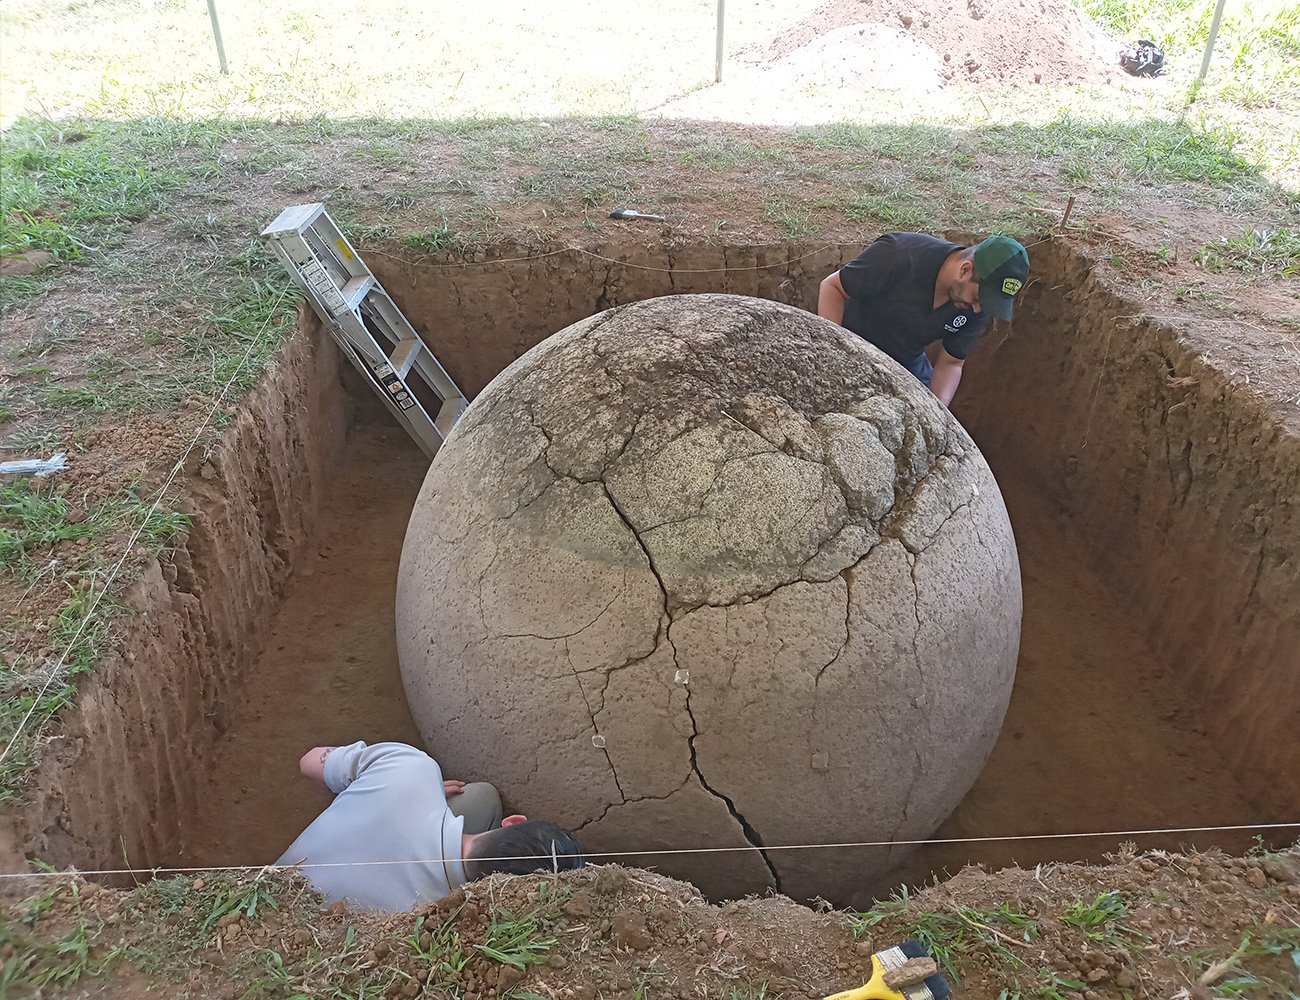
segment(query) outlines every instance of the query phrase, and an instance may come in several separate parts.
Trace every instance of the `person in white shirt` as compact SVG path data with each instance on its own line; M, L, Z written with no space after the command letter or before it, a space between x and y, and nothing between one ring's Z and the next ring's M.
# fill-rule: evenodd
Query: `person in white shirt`
M550 823L517 815L503 816L497 791L490 784L445 780L437 762L424 752L406 744L357 742L345 747L315 747L299 760L302 774L337 795L331 804L307 827L275 863L281 866L300 866L308 881L331 902L339 900L375 910L398 913L441 898L462 884L498 871L519 874L540 870L563 870L585 866L581 845L573 835Z

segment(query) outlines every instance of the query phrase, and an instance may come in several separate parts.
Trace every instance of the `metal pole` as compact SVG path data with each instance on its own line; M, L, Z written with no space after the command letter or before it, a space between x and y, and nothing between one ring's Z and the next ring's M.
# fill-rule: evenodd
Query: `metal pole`
M207 4L220 64L220 70L223 75L228 75L228 68L215 4L215 0L207 0ZM1222 0L1220 0L1220 6L1222 6Z
M1225 5L1225 0L1217 0L1216 6L1209 31L1208 40L1198 78L1198 83L1205 79L1210 63L1213 48L1219 27L1222 13Z
M722 72L724 45L724 22L725 0L718 0L717 13L716 52L716 63L715 82L721 83L722 79ZM1221 6L1223 0L1219 0Z

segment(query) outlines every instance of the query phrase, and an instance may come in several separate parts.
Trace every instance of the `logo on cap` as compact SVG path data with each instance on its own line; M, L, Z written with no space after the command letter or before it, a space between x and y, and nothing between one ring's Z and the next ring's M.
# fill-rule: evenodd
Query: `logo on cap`
M1002 290L1005 294L1014 295L1019 291L1023 284L1021 280L1011 277L1003 279Z

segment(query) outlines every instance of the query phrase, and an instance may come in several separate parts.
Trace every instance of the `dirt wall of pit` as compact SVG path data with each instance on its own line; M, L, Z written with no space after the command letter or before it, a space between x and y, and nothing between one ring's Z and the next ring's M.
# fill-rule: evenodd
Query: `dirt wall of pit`
M303 310L296 332L242 404L233 422L209 454L197 447L187 460L183 508L194 524L181 547L148 564L124 600L136 613L117 624L118 644L79 688L78 707L48 746L22 808L6 810L0 821L0 865L11 872L23 868L25 857L88 869L187 863L183 834L208 783L206 763L225 729L225 715L240 696L241 676L257 651L252 639L271 614L300 549L308 539L332 462L343 448L347 401L340 385L338 352L322 336L314 316Z
M1252 799L1271 808L1279 821L1293 818L1300 803L1300 562L1300 442L1248 388L1207 364L1193 336L1145 316L1096 277L1089 259L1058 243L1035 247L1033 276L1012 329L996 330L971 358L955 409L998 474L1026 476L1060 513L1062 526L1083 539L1120 600L1131 608L1174 678L1198 694L1205 724Z
M1268 413L1246 386L1231 382L1203 360L1190 333L1146 318L1096 278L1086 255L1046 242L1033 249L1034 273L1012 327L995 326L972 357L955 408L1001 479L1021 477L1056 506L1064 530L1088 541L1095 561L1161 652L1173 679L1199 695L1203 718L1251 799L1272 804L1278 819L1291 818L1300 797L1300 526L1294 509L1300 485L1300 440ZM87 868L186 863L184 832L206 787L205 762L241 695L241 681L299 552L311 539L315 514L345 437L350 398L340 385L339 356L308 314L210 455L191 457L187 480L194 526L181 549L148 568L128 597L137 614L121 623L118 647L81 686L80 706L50 745L24 805L0 815L0 864L12 872L28 857ZM857 253L858 246L789 245L667 248L614 244L593 254L568 251L524 262L435 261L413 264L371 253L366 259L466 393L474 396L503 367L548 335L602 308L666 293L720 291L770 298L811 310L821 278ZM529 257L526 247L500 248L500 257Z
M740 246L707 245L670 248L624 245L603 248L598 252L568 250L520 261L533 255L524 247L498 247L492 260L480 252L464 263L437 261L409 262L385 255L367 256L367 263L469 399L477 395L498 372L541 340L579 320L610 307L661 295L721 292L758 297L814 310L819 280L857 254L855 247L780 245Z
M1058 241L1034 246L1033 273L1013 326L995 323L971 358L954 408L1000 477L1024 476L1060 510L1063 528L1084 537L1120 599L1134 610L1176 681L1197 693L1205 723L1251 797L1288 819L1300 803L1300 582L1300 443L1246 390L1204 362L1186 333L1146 317L1097 278L1085 253ZM464 391L473 396L504 366L550 334L599 309L656 295L715 290L763 297L814 310L820 279L858 253L861 245L785 244L747 247L610 245L595 253L570 250L527 261L405 262L378 256L371 266ZM495 250L499 258L527 257L525 248Z

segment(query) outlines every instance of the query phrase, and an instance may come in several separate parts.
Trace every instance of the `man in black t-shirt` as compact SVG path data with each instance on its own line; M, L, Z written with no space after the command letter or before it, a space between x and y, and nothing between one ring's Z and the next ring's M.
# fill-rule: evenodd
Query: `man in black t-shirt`
M975 247L965 247L920 233L890 233L882 235L854 260L821 282L817 314L839 323L881 349L925 383L945 405L949 405L960 381L963 364L981 333L987 316L1010 320L1014 296L1028 278L1029 263L1025 247L1007 236L990 236ZM924 353L927 346L939 339L943 343L934 365Z

